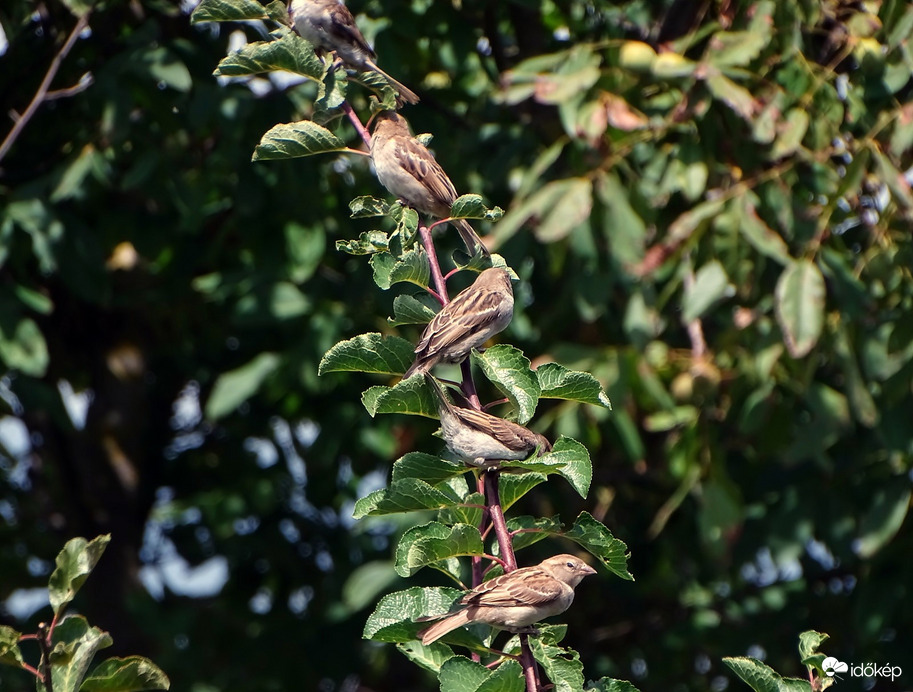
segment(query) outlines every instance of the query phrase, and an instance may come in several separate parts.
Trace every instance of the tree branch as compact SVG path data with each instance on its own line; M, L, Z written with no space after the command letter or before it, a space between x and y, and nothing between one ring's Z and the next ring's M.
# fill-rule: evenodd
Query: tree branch
M24 112L15 122L12 128L0 146L0 161L2 161L6 154L13 145L23 129L40 106L46 99L51 83L56 75L64 59L72 48L79 36L88 25L89 11L80 17L61 48L52 60L47 72L34 96Z

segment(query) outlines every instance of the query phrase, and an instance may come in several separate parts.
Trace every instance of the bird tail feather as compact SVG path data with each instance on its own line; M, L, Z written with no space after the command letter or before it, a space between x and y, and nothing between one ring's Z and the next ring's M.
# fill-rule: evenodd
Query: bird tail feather
M418 633L421 638L422 644L427 646L448 633L465 625L470 623L468 611L464 609L444 618L436 623Z
M394 89L398 92L402 100L410 104L414 104L418 103L420 99L414 92L372 63L372 67L389 82Z
M490 256L490 252L484 244L481 239L468 222L464 219L454 219L452 222L456 227L470 255L474 255L479 249L485 257Z

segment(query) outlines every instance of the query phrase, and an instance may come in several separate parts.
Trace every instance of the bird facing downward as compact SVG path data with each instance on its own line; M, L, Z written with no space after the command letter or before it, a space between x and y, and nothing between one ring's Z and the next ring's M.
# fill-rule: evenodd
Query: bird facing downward
M489 338L505 329L512 317L514 303L510 277L505 269L492 267L481 272L474 282L439 311L426 327L415 349L416 359L403 376L407 378L416 372L426 372L440 362L460 362L465 359L471 350L484 344Z
M407 121L394 111L383 111L377 116L373 132L370 151L378 179L385 188L408 206L439 219L449 218L451 208L458 195L452 182L428 149L411 135ZM487 257L489 252L466 219L453 219L453 223L460 234L469 253L474 255L479 248Z
M460 610L444 615L438 622L419 632L423 644L427 646L446 634L464 625L477 622L516 633L530 633L536 630L530 626L547 617L564 612L571 605L574 595L574 589L585 576L596 573L594 569L573 555L561 554L547 559L536 566L518 569L485 582L463 596L459 602Z
M403 101L413 104L419 102L419 96L379 68L375 62L377 57L358 28L351 12L340 0L291 0L290 13L296 29L300 35L319 49L335 52L348 67L364 72L376 72L383 76L399 94Z
M472 464L479 466L494 466L498 461L526 459L537 448L542 452L551 451L551 445L546 438L520 425L478 410L459 407L450 402L440 385L434 377L426 373L425 377L438 399L440 420L443 437L450 451Z

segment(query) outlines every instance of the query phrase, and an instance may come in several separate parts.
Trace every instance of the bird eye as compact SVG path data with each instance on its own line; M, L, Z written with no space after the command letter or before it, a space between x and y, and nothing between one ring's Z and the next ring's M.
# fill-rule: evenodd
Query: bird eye
M572 568L574 567L574 563L570 561L569 560L566 564L567 567Z

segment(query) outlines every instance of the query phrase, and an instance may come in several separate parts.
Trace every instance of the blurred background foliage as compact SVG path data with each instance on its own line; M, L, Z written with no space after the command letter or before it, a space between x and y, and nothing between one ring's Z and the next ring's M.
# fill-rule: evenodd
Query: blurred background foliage
M811 628L833 635L823 651L844 661L900 664L905 676L878 689L909 689L913 675L910 520L913 382L913 155L913 8L906 2L557 1L351 2L385 69L421 93L422 104L405 112L416 132L432 132L434 150L461 192L479 192L509 212L488 234L524 279L516 318L503 337L534 358L594 372L608 389L614 412L558 402L539 410L543 433L571 435L589 445L596 474L586 503L560 482L539 485L514 513L572 517L585 508L628 544L635 583L603 577L581 584L567 642L581 652L587 676L628 678L643 690L720 690L741 687L719 661L724 655L758 655L784 675L802 674L794 649L799 632ZM217 81L211 73L228 48L267 37L263 23L190 26L191 3L145 0L101 2L20 1L1 6L0 94L7 131L29 102L80 14L88 19L40 106L0 162L0 620L25 631L47 615L35 597L66 538L111 532L112 543L77 606L114 636L116 650L150 656L181 690L424 690L434 682L394 650L360 640L363 622L381 593L401 587L389 563L398 520L352 522L353 501L385 482L391 462L406 450L440 450L431 421L367 415L359 401L370 377L316 374L319 358L335 342L369 330L387 331L393 296L377 290L363 261L333 251L334 240L355 237L372 222L347 218L350 198L382 193L364 158L320 158L251 164L251 152L267 128L308 116L315 88L276 76ZM0 689L29 690L29 676L3 668ZM563 546L541 543L520 555L528 563ZM365 113L367 92L352 87L353 104ZM437 575L421 573L409 583L439 584Z

